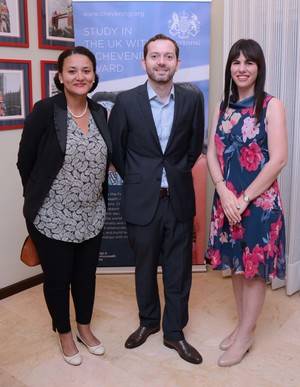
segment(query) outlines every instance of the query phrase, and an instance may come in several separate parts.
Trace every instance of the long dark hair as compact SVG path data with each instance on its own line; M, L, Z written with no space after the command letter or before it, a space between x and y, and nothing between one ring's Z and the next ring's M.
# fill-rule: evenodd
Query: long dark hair
M229 52L225 70L224 95L224 99L222 105L222 110L225 110L229 103L229 98L232 98L233 101L237 101L239 98L238 91L237 87L235 83L231 78L231 65L233 61L237 59L240 55L241 52L245 57L247 59L255 62L258 68L258 72L255 84L254 91L254 99L255 113L256 119L258 122L263 107L265 79L266 75L266 67L264 55L261 46L255 41L251 39L241 39L234 43Z
M77 46L72 48L64 50L59 56L58 58L57 65L58 72L56 73L54 78L54 82L59 91L63 91L64 89L64 85L60 82L59 77L59 73L62 73L63 69L64 60L68 57L75 54L78 54L87 56L90 60L92 64L94 73L95 73L95 80L89 92L91 92L97 87L99 80L98 76L96 72L96 60L95 56L90 50L85 47L81 46Z

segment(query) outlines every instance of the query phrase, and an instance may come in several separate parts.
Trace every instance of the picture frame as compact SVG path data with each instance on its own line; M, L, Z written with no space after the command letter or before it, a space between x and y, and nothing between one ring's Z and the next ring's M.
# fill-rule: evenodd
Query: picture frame
M29 47L28 32L28 21L27 0L0 0L0 46L27 47Z
M25 117L28 115L32 108L32 78L31 61L26 60L6 59L0 59L0 130L5 130L21 128L23 127Z
M50 97L60 92L55 85L54 81L54 77L57 71L57 62L55 61L45 60L41 60L40 67L41 65L41 97L44 98Z
M73 17L72 0L37 0L38 19L39 43L39 48L62 50L74 46L74 34Z

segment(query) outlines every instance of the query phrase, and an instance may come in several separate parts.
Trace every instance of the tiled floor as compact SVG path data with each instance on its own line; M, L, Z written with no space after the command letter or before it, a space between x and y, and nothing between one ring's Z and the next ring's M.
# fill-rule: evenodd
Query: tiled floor
M219 272L194 273L190 304L190 320L185 332L186 339L200 350L204 358L203 365L192 365L179 358L176 352L162 346L162 332L152 335L143 346L132 350L124 349L124 342L128 336L138 325L134 292L134 275L98 275L93 325L96 333L103 342L107 351L103 357L97 357L90 354L79 344L79 348L83 356L83 364L78 367L69 366L63 361L58 349L56 336L52 331L43 298L41 285L0 301L0 387L7 387L121 387L222 387L300 387L300 301L299 294L287 298L283 289L275 291L268 290L265 307L258 325L255 344L241 364L230 368L220 368L215 364L219 356L218 343L234 327L235 315L230 279L223 278ZM158 276L161 289L161 275Z

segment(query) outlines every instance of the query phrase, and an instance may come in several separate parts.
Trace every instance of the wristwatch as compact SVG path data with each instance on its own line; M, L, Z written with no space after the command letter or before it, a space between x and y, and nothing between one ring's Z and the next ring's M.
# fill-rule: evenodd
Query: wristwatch
M243 195L243 199L247 204L248 202L249 204L250 200L249 196L244 193Z

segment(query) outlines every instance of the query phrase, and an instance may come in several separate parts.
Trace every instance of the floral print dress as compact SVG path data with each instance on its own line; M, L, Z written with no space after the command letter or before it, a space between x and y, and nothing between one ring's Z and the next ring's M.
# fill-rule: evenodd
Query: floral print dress
M284 220L279 189L277 179L267 190L251 202L243 214L241 222L235 225L230 226L223 210L219 196L215 191L211 217L210 233L208 247L207 256L211 261L213 268L222 270L231 268L235 274L242 274L247 278L260 277L267 282L276 277L284 280L285 274L285 231ZM235 195L240 196L257 176L269 159L267 135L266 110L272 96L265 94L262 113L259 122L256 123L253 106L254 96L235 103L231 103L226 111L220 113L215 136L216 151L226 185Z

